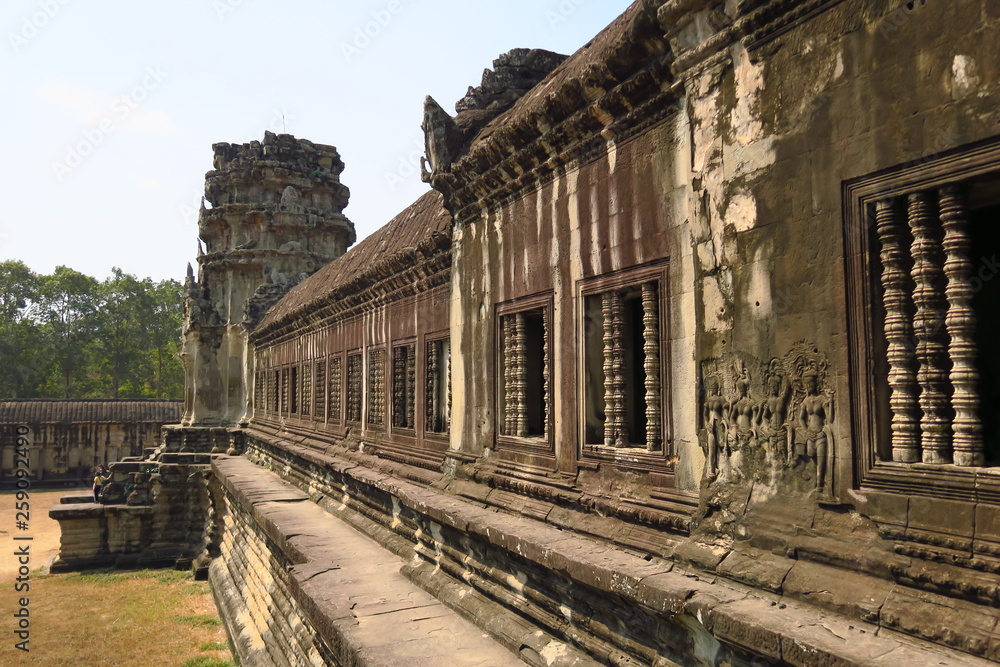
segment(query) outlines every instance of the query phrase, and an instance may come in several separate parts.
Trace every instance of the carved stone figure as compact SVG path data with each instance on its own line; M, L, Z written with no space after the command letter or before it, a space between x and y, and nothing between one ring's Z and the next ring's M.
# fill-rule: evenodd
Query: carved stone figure
M292 185L288 185L282 192L280 203L281 210L292 211L300 210L302 206L301 196L298 190Z
M760 441L765 447L776 465L784 461L786 452L791 452L791 444L788 437L789 433L787 423L790 388L788 381L782 372L780 360L775 358L771 360L765 383L766 396L757 406L756 422Z
M720 449L727 447L728 422L727 417L727 402L722 395L721 385L717 376L711 376L707 381L707 394L704 404L703 422L707 437L708 479L715 479L718 473Z
M737 398L729 403L727 413L728 411L730 429L728 442L730 450L735 451L755 445L757 441L755 418L758 407L756 402L749 396L750 386L750 376L746 366L734 370L739 376L736 382Z
M806 394L798 409L797 426L804 439L804 454L816 463L816 489L820 491L828 491L829 460L833 451L834 438L830 423L835 417L833 397L831 393L821 394L818 388L818 372L816 368L809 368L803 373L802 380ZM802 454L796 449L795 454Z

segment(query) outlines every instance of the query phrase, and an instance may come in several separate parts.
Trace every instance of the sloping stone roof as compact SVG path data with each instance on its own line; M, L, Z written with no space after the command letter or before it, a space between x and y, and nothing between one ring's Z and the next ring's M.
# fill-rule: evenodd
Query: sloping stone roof
M450 235L451 215L443 208L442 197L437 191L429 191L383 226L345 253L290 290L266 315L256 332L262 332L286 318L309 308L321 298L353 286L359 288L375 282L395 264L393 260L420 247L433 236Z
M644 57L659 50L659 45L645 44L632 33L644 35L655 22L655 11L651 11L647 0L637 0L615 21L561 64L541 82L522 97L508 110L491 121L473 140L470 153L497 145L501 129L530 123L533 113L552 118L553 122L571 113L589 101L581 92L585 83L601 82L612 88L618 82L615 75L630 75L640 52ZM432 190L421 197L377 231L295 287L268 312L254 332L253 337L262 336L307 313L334 292L349 293L352 286L360 289L375 282L397 262L391 261L436 235L450 234L451 217L439 192ZM563 90L568 87L575 89L572 95ZM468 155L459 162L470 160Z
M0 423L14 424L67 423L127 423L144 422L169 424L179 422L183 413L183 400L116 400L112 399L78 400L32 400L8 399L0 401Z

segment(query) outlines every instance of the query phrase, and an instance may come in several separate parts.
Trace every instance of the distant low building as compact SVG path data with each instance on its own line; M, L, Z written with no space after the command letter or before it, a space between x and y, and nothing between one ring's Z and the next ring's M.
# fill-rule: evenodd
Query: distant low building
M32 483L49 483L90 482L95 465L113 462L129 456L141 456L146 449L158 446L161 426L179 422L184 402L165 400L85 400L7 399L0 401L0 486L11 486L14 481L15 467L15 445L18 435L27 427L25 437L29 442L28 470L32 473Z

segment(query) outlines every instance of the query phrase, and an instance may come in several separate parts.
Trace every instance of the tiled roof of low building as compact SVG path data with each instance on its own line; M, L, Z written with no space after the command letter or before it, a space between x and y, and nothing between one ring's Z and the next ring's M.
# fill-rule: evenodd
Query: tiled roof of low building
M81 400L27 399L0 399L0 423L11 424L68 423L133 423L142 422L170 424L179 422L183 412L183 400L126 400L104 399Z

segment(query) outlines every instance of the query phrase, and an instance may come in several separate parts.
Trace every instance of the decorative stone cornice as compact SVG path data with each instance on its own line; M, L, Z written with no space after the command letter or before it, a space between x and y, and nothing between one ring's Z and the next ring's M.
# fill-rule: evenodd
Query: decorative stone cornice
M502 206L527 191L544 183L568 165L584 162L604 152L611 141L619 142L657 123L676 111L686 80L727 53L734 43L753 49L843 1L834 0L743 0L728 14L719 0L649 0L638 4L594 40L592 45L572 56L506 113L491 123L455 163L433 174L431 185L445 196L445 204L458 223L473 220L485 209Z

